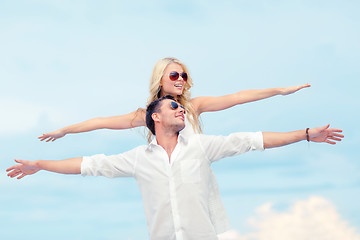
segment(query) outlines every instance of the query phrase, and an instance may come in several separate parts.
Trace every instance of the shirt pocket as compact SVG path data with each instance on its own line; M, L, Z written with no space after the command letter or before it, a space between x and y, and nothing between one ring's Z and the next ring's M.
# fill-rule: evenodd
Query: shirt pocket
M201 178L200 171L200 160L198 159L189 159L191 160L186 160L181 162L181 178L183 183L195 183L200 182Z

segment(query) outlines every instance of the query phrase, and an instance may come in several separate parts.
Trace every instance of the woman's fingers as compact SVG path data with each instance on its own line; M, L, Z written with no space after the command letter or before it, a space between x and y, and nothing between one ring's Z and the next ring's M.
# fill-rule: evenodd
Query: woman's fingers
M9 172L7 175L12 178L17 176L23 172L16 170L12 170L14 171Z
M19 179L20 179L26 176L28 174L22 173L22 175L16 178Z

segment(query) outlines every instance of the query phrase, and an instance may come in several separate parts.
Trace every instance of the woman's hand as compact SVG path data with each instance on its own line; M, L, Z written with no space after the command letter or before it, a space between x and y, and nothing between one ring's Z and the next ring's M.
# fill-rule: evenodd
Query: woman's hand
M287 87L281 88L281 90L280 94L283 95L288 95L296 92L304 88L310 87L311 85L307 83L307 84L297 86Z
M41 136L37 138L41 140L39 141L43 141L46 140L46 142L53 141L54 141L59 138L64 137L66 135L65 131L61 130L57 130L49 133L45 133Z

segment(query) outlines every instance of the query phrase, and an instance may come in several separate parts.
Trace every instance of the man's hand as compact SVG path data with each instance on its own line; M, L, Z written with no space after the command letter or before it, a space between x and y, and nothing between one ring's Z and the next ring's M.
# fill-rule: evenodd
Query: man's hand
M20 163L17 165L15 165L7 169L6 171L9 172L7 175L12 178L18 176L17 179L20 179L27 175L29 175L33 174L37 172L42 169L37 166L36 161L28 161L15 159L15 162Z
M322 127L318 127L310 129L309 130L309 140L313 142L323 142L331 144L336 144L335 140L336 141L341 141L344 136L343 134L338 134L342 132L342 130L340 129L329 128L330 124L327 125Z

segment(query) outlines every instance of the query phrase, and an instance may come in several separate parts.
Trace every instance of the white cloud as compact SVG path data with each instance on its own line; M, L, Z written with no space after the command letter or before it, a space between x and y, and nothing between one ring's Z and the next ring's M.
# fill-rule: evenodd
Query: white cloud
M284 212L278 212L273 209L272 203L267 203L261 206L256 210L257 216L250 218L249 223L258 231L247 234L240 237L234 235L234 238L224 238L224 240L286 240L290 239L295 240L313 240L356 240L360 239L360 234L344 220L340 216L337 212L335 206L327 200L321 197L312 197L307 200L295 202L289 210Z
M240 235L236 230L230 230L226 232L219 235L218 234L218 239L221 240L241 240Z

